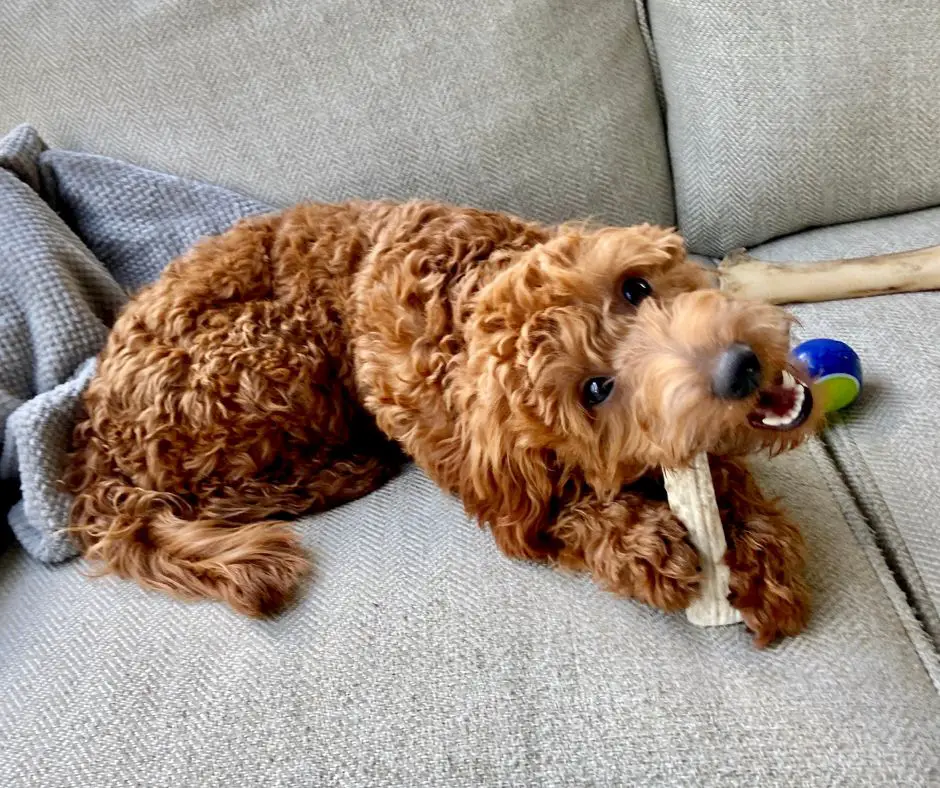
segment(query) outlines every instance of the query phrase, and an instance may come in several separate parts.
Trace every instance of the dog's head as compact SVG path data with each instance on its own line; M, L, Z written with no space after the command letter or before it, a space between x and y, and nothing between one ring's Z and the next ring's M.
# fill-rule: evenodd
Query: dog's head
M776 452L796 445L816 427L818 416L806 375L789 361L789 316L780 309L765 304L736 301L709 287L708 273L687 259L681 238L669 230L646 225L631 228L564 232L527 252L481 291L469 329L468 379L474 388L466 416L469 490L492 502L497 510L533 512L564 479L581 479L601 494L612 493L653 466L679 466L701 451L727 456L767 449Z

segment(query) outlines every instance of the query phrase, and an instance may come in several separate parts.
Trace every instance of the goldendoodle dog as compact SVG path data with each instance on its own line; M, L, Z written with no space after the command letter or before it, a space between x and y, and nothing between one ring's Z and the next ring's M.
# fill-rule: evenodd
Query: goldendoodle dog
M309 564L286 518L347 502L380 486L408 456L491 530L504 554L590 572L606 589L670 611L687 607L700 585L699 557L665 499L659 467L682 465L698 452L708 451L729 547L731 598L760 645L801 630L809 613L800 534L774 502L764 498L738 457L754 451L790 449L810 434L820 419L804 374L788 361L790 319L779 308L731 299L709 287L705 271L686 259L682 239L669 230L647 225L622 229L540 225L503 214L431 203L354 202L340 205L304 204L279 214L246 219L224 234L200 242L132 300L115 324L86 395L64 484L76 495L69 530L98 568L186 598L216 598L251 616L274 612L290 599Z

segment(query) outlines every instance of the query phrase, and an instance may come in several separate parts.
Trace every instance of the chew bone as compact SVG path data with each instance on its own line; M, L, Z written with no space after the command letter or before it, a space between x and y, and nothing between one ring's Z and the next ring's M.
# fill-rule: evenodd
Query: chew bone
M701 595L687 607L687 619L697 626L716 626L737 623L742 620L740 613L728 601L730 570L724 562L726 544L706 453L699 453L688 468L663 469L665 487L670 507L688 529L691 540L702 558L703 576Z
M776 304L836 300L883 294L932 290L940 289L940 245L911 251L865 257L802 263L773 263L752 258L742 250L734 251L719 264L716 275L717 285L724 291L738 298L761 300Z

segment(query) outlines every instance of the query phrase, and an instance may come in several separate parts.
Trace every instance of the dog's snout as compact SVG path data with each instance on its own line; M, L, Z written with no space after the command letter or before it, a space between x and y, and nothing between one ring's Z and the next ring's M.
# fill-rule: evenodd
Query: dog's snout
M761 379L761 364L756 354L750 346L742 343L735 343L722 352L716 362L712 375L712 389L716 396L725 399L742 399L747 397L759 388Z

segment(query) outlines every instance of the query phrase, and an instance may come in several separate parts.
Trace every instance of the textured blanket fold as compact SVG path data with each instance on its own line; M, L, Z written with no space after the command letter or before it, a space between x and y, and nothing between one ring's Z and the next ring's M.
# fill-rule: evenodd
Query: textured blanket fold
M94 358L106 338L109 327L131 292L155 278L166 264L202 236L222 232L242 216L269 211L271 207L220 188L173 177L95 155L47 149L35 131L24 124L0 140L0 421L0 479L19 479L22 497L10 512L9 522L17 538L32 555L43 561L61 561L76 554L64 532L70 499L57 489L78 399L94 368Z

